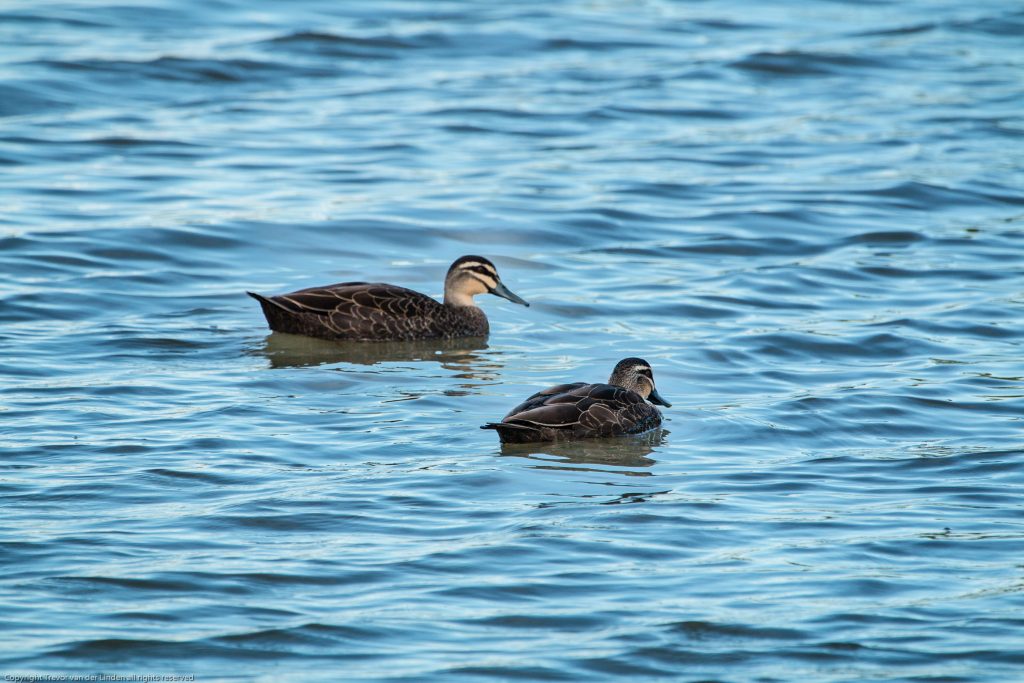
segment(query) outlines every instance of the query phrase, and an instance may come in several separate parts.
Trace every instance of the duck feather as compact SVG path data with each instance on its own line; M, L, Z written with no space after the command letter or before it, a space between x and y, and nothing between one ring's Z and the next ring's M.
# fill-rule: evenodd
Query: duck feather
M502 442L513 443L594 437L617 436L645 432L661 424L661 412L632 390L609 384L574 383L555 386L535 393L508 413L500 423L487 423L483 428L497 430Z

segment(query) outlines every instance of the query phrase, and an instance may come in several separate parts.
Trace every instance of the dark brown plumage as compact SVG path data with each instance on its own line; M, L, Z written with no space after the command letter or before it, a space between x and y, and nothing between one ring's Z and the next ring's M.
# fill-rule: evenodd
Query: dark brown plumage
M267 297L253 292L247 293L259 301L270 328L275 331L336 340L369 341L403 341L439 338L482 337L489 333L487 317L472 301L476 294L491 293L528 306L526 302L507 289L500 281L496 269L489 260L476 256L463 256L452 264L445 279L445 302L441 303L428 296L406 288L383 283L350 282L305 289L287 294Z
M640 433L660 426L662 419L660 411L647 401L671 407L656 391L649 363L638 358L627 358L617 364L608 382L595 384L579 383L558 385L535 393L508 413L500 423L487 423L481 428L496 430L503 443L522 443L593 437L606 437Z

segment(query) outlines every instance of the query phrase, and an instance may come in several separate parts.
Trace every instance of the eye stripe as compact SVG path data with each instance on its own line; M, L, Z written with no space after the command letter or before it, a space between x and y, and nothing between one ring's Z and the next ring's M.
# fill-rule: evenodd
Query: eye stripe
M471 273L469 276L478 281L482 284L489 290L493 288L497 283L492 284L487 282L483 278L478 276L474 273Z
M467 262L459 265L459 270L475 272L485 275L492 276L492 277L497 275L497 271L491 266L478 262Z

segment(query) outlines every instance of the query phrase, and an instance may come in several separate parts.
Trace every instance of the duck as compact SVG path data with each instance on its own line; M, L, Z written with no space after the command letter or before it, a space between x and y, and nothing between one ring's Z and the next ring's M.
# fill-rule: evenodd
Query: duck
M454 260L445 277L443 303L416 291L387 283L348 282L299 290L288 294L266 296L249 291L248 295L259 301L270 330L331 340L364 341L408 341L470 337L486 337L490 331L487 317L474 301L476 295L490 293L526 307L530 304L503 285L493 262L481 256L467 255Z
M672 407L657 391L650 363L640 358L629 356L616 364L607 383L576 383L557 385L535 393L510 411L501 421L484 424L480 428L497 430L501 443L531 443L595 437L610 437L642 433L658 427L662 424L662 414L655 405Z

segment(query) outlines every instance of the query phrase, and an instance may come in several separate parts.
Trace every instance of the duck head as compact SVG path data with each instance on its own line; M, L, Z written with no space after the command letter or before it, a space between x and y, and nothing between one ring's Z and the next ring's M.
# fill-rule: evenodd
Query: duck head
M620 360L613 370L608 383L628 389L636 393L653 404L671 407L670 403L659 394L654 383L652 367L645 360L634 357Z
M487 259L479 256L467 255L459 258L450 267L445 279L444 304L455 306L476 306L473 297L479 294L490 293L528 307L529 303L510 291L501 281L495 266Z

